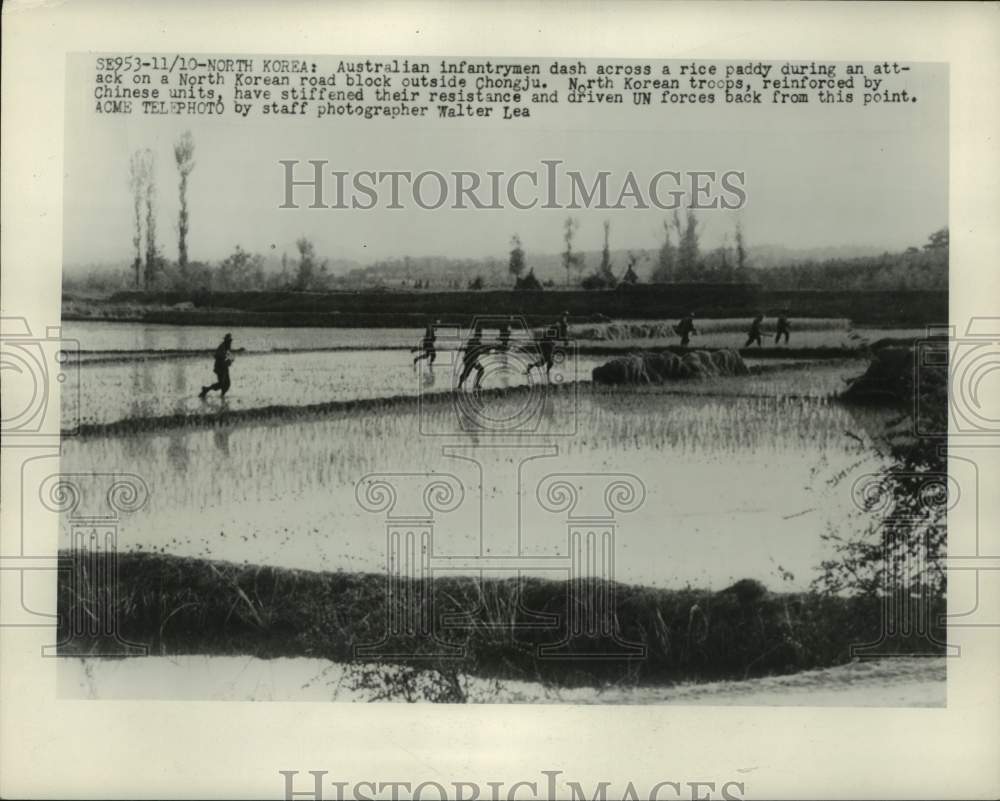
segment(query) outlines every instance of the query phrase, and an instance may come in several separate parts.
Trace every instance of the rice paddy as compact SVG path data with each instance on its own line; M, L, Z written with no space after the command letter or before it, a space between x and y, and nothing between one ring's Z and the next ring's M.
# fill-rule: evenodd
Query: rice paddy
M463 487L464 503L435 520L434 550L443 554L565 556L566 520L539 507L533 487L549 473L631 473L645 486L645 503L619 521L615 579L648 586L721 588L739 578L755 578L770 586L806 587L824 554L820 536L828 521L848 513L851 501L844 486L828 487L830 477L846 471L870 469L875 453L861 444L878 423L878 413L849 410L828 399L866 364L857 360L766 369L752 376L707 379L661 388L621 390L589 387L545 394L536 425L516 436L495 436L495 427L469 432L459 423L467 411L448 391L427 391L424 369L414 373L407 353L379 351L356 353L256 354L237 359L229 407L251 409L278 396L293 402L412 392L413 400L297 419L281 410L260 420L231 423L214 402L206 408L193 396L210 366L197 360L80 367L79 411L64 402L65 419L78 412L83 420L133 420L126 434L65 439L62 468L68 472L133 472L151 488L147 506L124 521L119 549L289 568L376 573L385 569L385 519L360 508L354 486L366 473L452 473ZM478 399L486 419L509 420L541 389L539 384ZM178 409L216 417L209 428L142 430L148 415ZM559 578L559 571L538 570L537 575ZM578 372L587 377L591 363L584 360Z

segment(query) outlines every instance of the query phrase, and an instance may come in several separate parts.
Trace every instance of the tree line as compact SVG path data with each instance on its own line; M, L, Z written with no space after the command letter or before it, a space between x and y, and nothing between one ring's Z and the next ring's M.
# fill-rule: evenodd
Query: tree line
M564 248L558 256L542 255L533 266L522 238L515 232L510 239L506 265L499 259L452 259L440 257L409 257L381 260L334 275L328 259L318 256L313 242L303 235L295 242L295 255L282 254L279 271L265 257L236 245L230 254L214 264L190 259L188 243L192 223L188 203L189 183L195 168L195 141L187 131L173 145L179 206L176 226L178 259L173 263L163 256L157 232L157 167L155 155L149 148L135 150L129 157L128 186L131 202L132 258L130 275L93 271L82 278L64 278L68 290L114 291L131 288L152 291L322 290L391 287L422 289L479 289L502 286L531 292L559 286L551 274L556 265L562 270L565 286L593 290L626 288L645 282L756 283L767 289L946 289L948 284L948 228L936 230L921 247L912 246L901 252L852 258L833 258L764 267L756 267L740 221L718 247L705 251L701 245L702 224L693 210L676 212L662 222L662 241L659 248L619 251L617 264L611 247L612 223L603 221L603 246L595 264L588 271L587 254L576 248L579 221L570 215L560 224ZM536 265L546 269L550 275L542 280L536 273Z
M932 233L921 247L911 246L900 252L886 252L877 256L807 260L789 265L758 267L753 264L741 221L736 223L731 244L727 233L720 246L704 252L700 245L699 220L690 208L682 219L677 211L663 223L663 243L657 251L628 251L624 270L620 275L611 257L609 220L604 222L604 244L597 267L585 275L585 256L572 248L579 223L573 218L567 218L563 225L564 250L561 255L566 285L596 290L630 286L641 282L635 267L642 261L654 260L648 283L698 282L713 283L755 283L767 289L870 290L914 289L942 290L948 288L949 232L946 226ZM511 240L508 268L516 289L532 290L542 288L528 262L522 238L515 233Z
M132 288L148 290L241 290L264 289L322 289L328 281L327 261L317 258L313 243L304 236L296 241L297 258L291 264L286 255L282 257L282 271L277 274L267 271L264 256L246 251L238 243L231 254L215 264L189 260L188 239L191 222L188 201L189 179L195 168L195 141L188 130L173 145L174 164L178 178L179 209L177 223L177 259L174 263L164 257L158 238L157 225L157 163L155 154L148 148L138 149L129 156L128 187L132 202ZM94 276L90 286L118 285L116 289L128 288L110 276ZM85 278L83 288L88 286Z

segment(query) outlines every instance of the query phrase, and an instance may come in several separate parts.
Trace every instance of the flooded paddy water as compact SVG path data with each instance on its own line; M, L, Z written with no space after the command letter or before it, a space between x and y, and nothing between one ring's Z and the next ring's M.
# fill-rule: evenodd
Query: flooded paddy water
M755 578L774 589L805 589L826 553L821 534L851 513L850 476L875 470L878 457L870 446L870 434L881 426L882 413L849 409L831 400L849 378L865 370L863 360L773 366L755 375L626 390L567 384L588 375L601 358L578 359L560 390L546 394L538 427L513 437L464 431L456 423L456 396L449 392L451 368L439 362L433 387L422 369L415 374L408 351L378 350L319 353L250 353L236 358L228 410L412 394L412 400L298 420L280 411L254 421L229 421L216 400L203 405L194 395L211 377L211 359L192 358L81 365L63 389L63 423L132 420L136 425L113 435L68 437L63 444L63 472L137 473L150 488L148 504L121 522L119 549L313 570L383 573L386 562L386 516L363 510L355 493L358 480L370 473L449 473L461 486L461 503L434 518L434 555L561 557L567 550L566 516L540 505L535 488L549 474L629 473L639 479L646 495L638 508L617 518L615 579L649 586L721 588L740 578ZM163 330L150 343L125 331L103 332L86 343L185 349L193 333ZM146 418L179 411L209 417L210 427L143 429ZM539 387L502 395L485 394L478 402L501 419ZM287 346L314 346L315 331L284 329ZM415 331L380 331L385 343L406 345ZM514 371L497 371L487 388L516 383ZM559 571L536 566L527 571L558 579ZM253 340L242 330L248 350L275 339ZM215 344L205 331L198 330L198 347ZM324 330L336 343L354 334Z
M645 394L627 397L589 393L558 399L551 413L558 416L577 414L580 431L522 465L517 484L519 450L507 442L469 436L448 438L452 448L420 434L420 412L392 410L364 417L349 413L330 420L66 441L63 460L65 471L116 472L125 464L149 484L150 502L123 524L120 548L302 569L380 572L386 560L385 518L362 510L354 494L357 481L368 473L417 473L446 470L460 480L465 498L459 509L436 518L435 551L452 555L508 554L515 531L524 533L524 553L557 556L566 552L565 516L548 513L535 499L535 485L550 473L623 472L637 476L645 487L645 503L619 522L616 578L624 582L671 587L693 586L719 589L741 578L755 578L772 587L805 588L825 553L820 537L830 520L840 520L851 510L850 481L831 485L833 477L846 471L870 472L875 463L848 431L864 436L865 420L820 398L721 397ZM444 402L430 414L447 417L455 411ZM518 508L523 514L520 521L505 510ZM179 530L176 521L183 510L185 525ZM534 443L523 441L528 456Z
M63 337L79 348L69 350L61 407L64 431L80 426L176 415L199 416L278 405L299 406L335 401L363 400L451 391L460 368L459 342L441 338L434 371L412 367L413 349L423 333L415 329L237 328L192 327L127 323L69 322L63 327ZM538 383L544 379L537 369L529 381L523 371L539 355L524 333L514 332L512 352L506 359L492 358L482 387L492 389ZM233 332L236 360L231 370L233 385L223 406L216 393L203 403L197 396L201 388L214 382L211 353L227 330ZM589 381L592 369L611 357L608 353L584 353L557 362L552 374L553 382ZM709 347L739 347L741 335L730 330L708 332L704 340L693 344ZM840 343L847 329L823 328L799 335L810 343ZM675 343L671 341L652 340L621 343L600 342L600 347L641 348ZM796 364L797 359L770 357L758 360L749 356L746 364L774 367ZM852 334L866 340L876 333Z
M255 353L292 350L314 350L335 347L398 348L415 346L422 335L422 328L353 328L222 326L186 326L132 322L66 321L62 327L62 337L78 344L82 354L137 353L178 350L206 351L214 348L226 333L232 333L236 348ZM855 327L845 320L817 320L793 320L791 344L804 347L855 345L888 337L916 339L926 334L925 329L888 329ZM693 346L716 347L737 347L743 344L749 320L703 320L698 322L698 333L691 342ZM579 323L570 329L579 342L611 342L601 334L602 326ZM676 344L678 336L664 338L617 339L630 344L652 341ZM663 327L662 321L640 321L630 323L635 328ZM765 333L774 327L765 325Z

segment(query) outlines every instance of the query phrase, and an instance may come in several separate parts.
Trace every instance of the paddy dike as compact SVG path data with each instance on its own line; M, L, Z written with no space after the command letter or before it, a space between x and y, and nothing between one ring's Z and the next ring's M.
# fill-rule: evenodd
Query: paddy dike
M359 327L422 327L430 317L450 317L452 322L467 325L474 316L516 315L525 318L531 326L547 324L566 310L574 320L676 320L694 310L700 318L743 318L759 311L771 318L787 308L797 318L848 318L856 325L922 326L929 320L948 320L948 292L935 290L851 291L790 290L766 291L753 284L643 284L612 290L465 290L443 291L372 290L313 292L269 291L239 292L119 292L107 300L66 297L63 304L63 320L125 320L182 325L209 325Z

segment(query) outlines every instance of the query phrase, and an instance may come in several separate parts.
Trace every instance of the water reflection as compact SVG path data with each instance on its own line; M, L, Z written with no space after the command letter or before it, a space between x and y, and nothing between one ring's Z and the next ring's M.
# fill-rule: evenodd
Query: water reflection
M171 412L182 414L186 411L189 393L187 375L184 363L178 360L171 366L170 379L170 386L174 400ZM190 456L187 444L187 436L181 429L175 429L169 435L167 454L169 461L177 471L186 472L189 466ZM184 328L178 336L179 346L182 350L187 347L188 337L188 331Z
M452 368L439 360L432 371L414 372L407 352L397 351L350 352L242 355L235 366L232 387L226 398L235 410L280 405L301 405L360 399L369 399L447 391L455 378ZM78 396L72 383L63 394L63 420L79 419L85 423L103 423L183 413L200 414L213 408L199 403L197 396L201 384L211 384L211 357L200 357L90 365L69 373L69 383L79 378L79 410L74 407ZM483 385L486 390L526 383L524 376L512 371L497 370ZM589 375L589 366L581 365L580 375Z
M213 443L218 451L227 458L231 457L230 448L230 437L231 429L228 427L218 427L213 432Z
M621 580L682 586L686 581L702 586L750 576L775 586L775 564L780 564L804 583L820 559L820 537L829 519L844 520L841 508L852 500L827 479L844 471L872 469L867 433L879 429L875 414L814 399L720 398L647 395L604 397L584 393L577 404L568 393L548 393L539 414L543 420L576 418L576 435L551 439L559 455L545 471L636 473L648 486L647 504L624 523L619 559ZM313 569L380 570L384 567L384 526L359 510L353 493L356 480L368 472L440 472L443 445L460 441L473 448L494 444L497 438L484 429L450 437L422 436L421 424L435 430L456 417L452 403L341 415L313 421L230 426L220 417L214 429L65 442L63 459L66 471L115 471L125 463L156 487L147 507L137 514L130 529L143 548L165 547L180 554ZM545 548L560 544L558 521L538 519L526 529L555 538ZM458 542L477 530L474 519L440 532ZM508 496L510 488L487 486L483 491ZM522 442L537 445L538 438L527 432ZM172 543L182 529L188 540Z

